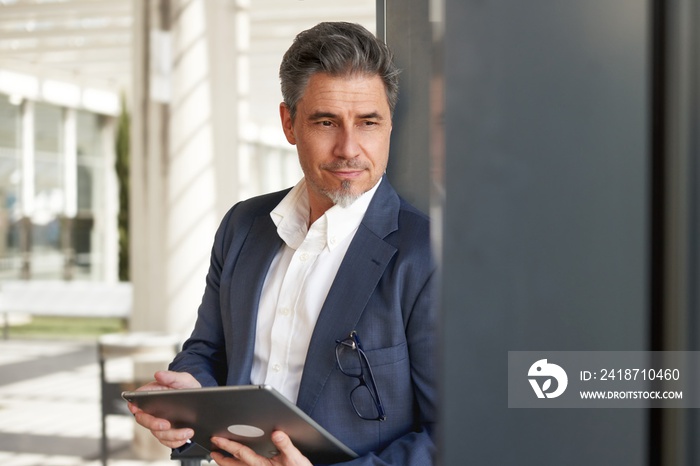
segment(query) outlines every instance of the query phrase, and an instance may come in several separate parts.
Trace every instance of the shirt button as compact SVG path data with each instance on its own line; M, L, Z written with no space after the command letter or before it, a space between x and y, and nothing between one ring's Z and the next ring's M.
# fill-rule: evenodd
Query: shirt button
M330 241L329 241L331 245L335 245L337 241L335 236L334 236L330 238Z
M303 262L307 261L309 257L310 256L306 253L302 253L299 257L299 259Z
M284 316L288 316L290 313L290 309L285 307L283 308L281 308L279 312L280 312L280 314Z
M277 373L281 371L281 369L282 369L280 364L275 364L272 369L273 369L273 371Z

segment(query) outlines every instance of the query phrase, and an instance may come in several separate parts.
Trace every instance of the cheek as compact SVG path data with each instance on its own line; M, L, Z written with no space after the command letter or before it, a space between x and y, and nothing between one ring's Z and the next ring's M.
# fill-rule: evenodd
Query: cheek
M333 139L322 134L311 137L298 138L297 143L297 149L300 154L303 154L303 158L308 166L321 164L328 161L329 158L332 158L333 144Z
M322 162L322 160L319 156L319 151L317 145L310 145L302 143L298 143L297 148L298 160L304 174L308 175L319 171L319 166Z
M377 162L375 166L376 166L376 171L378 174L382 174L386 172L386 170L388 163L388 156L382 159L382 160Z
M388 162L389 152L390 146L388 140L386 141L382 141L375 144L371 148L372 160L373 165L379 170L383 171L386 167Z

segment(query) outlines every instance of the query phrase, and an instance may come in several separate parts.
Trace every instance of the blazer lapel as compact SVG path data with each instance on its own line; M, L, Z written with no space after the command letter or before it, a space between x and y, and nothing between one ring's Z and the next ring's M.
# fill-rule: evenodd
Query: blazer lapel
M311 413L322 390L328 376L335 366L335 340L347 337L354 328L384 272L388 263L396 252L395 248L382 239L397 228L398 222L399 198L386 180L383 180L374 197L357 232L350 245L327 296L318 319L310 342L301 382L297 404L305 413Z
M262 288L268 269L282 242L277 234L275 226L268 214L256 218L251 229L248 234L235 264L231 281L230 299L232 312L231 335L231 340L228 346L229 350L229 371L227 385L234 385L250 384L250 376L253 358L258 307Z

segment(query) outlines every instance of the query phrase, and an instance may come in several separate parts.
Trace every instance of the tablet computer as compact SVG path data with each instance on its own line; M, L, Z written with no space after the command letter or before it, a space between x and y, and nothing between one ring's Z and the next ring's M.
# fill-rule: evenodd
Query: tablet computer
M285 431L296 447L313 463L332 463L345 461L358 457L355 453L269 385L248 385L206 388L145 391L127 391L122 393L122 397L153 416L168 420L176 428L191 428L195 431L192 440L209 451L218 450L209 440L214 436L227 438L246 445L262 456L271 457L278 453L271 439L271 433L275 430Z

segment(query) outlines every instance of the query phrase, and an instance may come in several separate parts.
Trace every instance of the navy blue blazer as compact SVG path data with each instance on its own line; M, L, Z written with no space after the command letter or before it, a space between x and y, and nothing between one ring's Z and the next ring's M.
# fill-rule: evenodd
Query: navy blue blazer
M343 260L320 313L311 339L296 403L300 408L361 456L347 464L358 465L379 465L424 466L432 464L435 447L432 436L436 413L436 312L432 297L435 268L431 255L428 218L398 196L385 178L380 185ZM250 384L258 306L262 288L270 263L282 244L269 214L289 190L249 199L233 206L224 218L216 234L204 294L194 331L170 366L170 370L190 372L203 386ZM362 420L355 413L349 399L350 391L358 384L357 380L342 374L335 363L336 340L346 339L353 329L357 331L372 368L387 416L385 421Z

